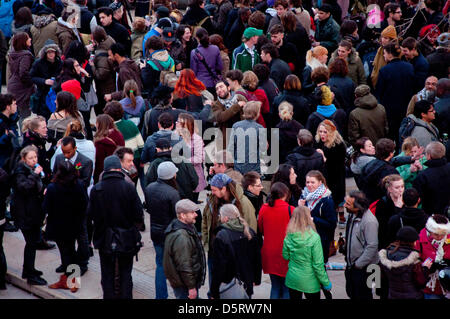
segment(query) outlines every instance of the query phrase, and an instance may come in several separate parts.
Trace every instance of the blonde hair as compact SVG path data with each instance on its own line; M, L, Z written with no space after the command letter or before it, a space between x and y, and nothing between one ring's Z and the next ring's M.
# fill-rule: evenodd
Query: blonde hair
M22 132L24 132L24 133L31 130L31 131L35 131L39 126L40 122L44 121L45 123L46 121L46 120L43 116L37 115L31 115L23 120L22 125Z
M400 181L400 180L403 181L403 179L400 175L396 174L393 174L385 176L382 180L381 183L381 184L386 190L391 186L393 182Z
M242 87L243 87L251 91L255 91L257 88L259 79L258 78L256 74L252 71L245 71L243 74L243 78L241 82Z
M327 131L328 133L328 140L324 143L325 147L330 148L334 147L336 144L340 144L344 141L333 122L327 119L320 123L317 129L315 137L316 142L320 142L320 140L319 130L322 125Z
M292 213L292 216L287 226L286 233L294 233L299 232L303 234L307 231L312 230L316 233L316 228L311 216L309 208L305 206L297 206Z
M243 108L243 118L249 120L256 120L259 116L262 103L259 101L250 101L245 104Z
M84 136L83 128L80 121L76 119L74 119L68 124L65 132L63 137L69 136L72 132L77 133L82 133Z
M225 204L220 208L219 213L221 217L227 217L231 220L232 219L238 218L240 222L244 227L244 234L250 241L252 238L252 236L250 232L249 227L247 223L241 215L238 208L235 205L231 204Z
M279 106L279 115L282 121L287 121L292 120L293 114L293 105L290 103L286 101L283 101Z
M317 59L320 56L328 54L328 50L325 47L321 46L317 46L307 52L306 59L307 62L311 62L311 61L313 57Z
M415 137L407 137L404 141L401 148L402 152L404 152L406 156L409 156L411 153L412 148L415 146L420 147L420 145Z
M37 156L38 154L38 148L34 145L28 145L20 151L20 156L23 161L27 155L31 152L35 152Z

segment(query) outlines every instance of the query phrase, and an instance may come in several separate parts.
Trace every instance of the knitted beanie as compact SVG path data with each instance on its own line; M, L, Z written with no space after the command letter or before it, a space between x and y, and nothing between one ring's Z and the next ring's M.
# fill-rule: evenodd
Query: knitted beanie
M324 85L320 88L322 92L322 105L326 106L331 105L333 101L333 97L330 88L325 85Z
M395 27L390 25L390 26L387 27L382 31L381 36L384 37L392 39L396 39L397 37L397 33Z
M74 80L69 80L62 83L61 86L62 91L66 91L72 93L75 97L77 101L81 96L81 86L79 82L79 81L72 79Z

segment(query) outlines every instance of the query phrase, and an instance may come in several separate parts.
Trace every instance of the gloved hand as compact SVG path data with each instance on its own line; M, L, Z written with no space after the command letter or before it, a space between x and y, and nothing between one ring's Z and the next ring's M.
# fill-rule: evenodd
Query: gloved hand
M445 261L442 260L438 262L434 262L431 267L430 270L431 273L435 272L437 270L441 270L449 266L447 264Z
M332 288L332 284L330 281L329 285L323 287L325 290L330 291Z

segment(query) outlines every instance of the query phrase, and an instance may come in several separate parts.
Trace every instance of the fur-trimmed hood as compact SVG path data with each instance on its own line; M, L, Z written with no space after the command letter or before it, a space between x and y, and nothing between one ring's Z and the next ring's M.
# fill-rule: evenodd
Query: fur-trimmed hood
M39 29L44 27L48 25L54 21L57 21L56 17L52 14L48 14L50 15L46 15L36 16L38 15L33 16L34 20L34 26Z
M61 57L61 51L58 45L54 43L49 43L45 45L44 46L39 52L38 56L40 59L44 59L45 57L46 52L51 48L55 50L56 50L56 57Z
M420 262L420 256L419 252L412 250L406 258L399 260L394 260L390 259L388 255L388 251L385 249L383 249L379 251L379 253L380 261L382 265L391 270L392 269L397 269L402 267L411 266L416 264Z

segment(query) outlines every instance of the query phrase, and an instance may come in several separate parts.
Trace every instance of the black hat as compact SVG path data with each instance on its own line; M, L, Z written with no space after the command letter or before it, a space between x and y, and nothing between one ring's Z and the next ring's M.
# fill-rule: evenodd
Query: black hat
M159 6L156 11L156 12L160 18L163 17L168 17L169 15L169 9L165 6Z
M160 138L158 139L157 139L155 144L157 148L162 149L169 149L171 147L170 140L166 138Z
M170 95L174 90L173 88L163 85L159 85L154 89L152 93L151 98L164 98Z
M176 39L174 31L172 27L167 27L163 29L163 36L164 40L168 42L172 42Z
M396 235L396 239L405 242L415 242L419 237L417 232L413 227L409 226L404 226L398 231Z
M323 5L319 7L319 11L322 11L327 13L331 13L332 9L332 7L328 4L323 4Z
M172 21L168 18L161 18L157 23L157 27L161 28L162 29L170 27L172 27Z

